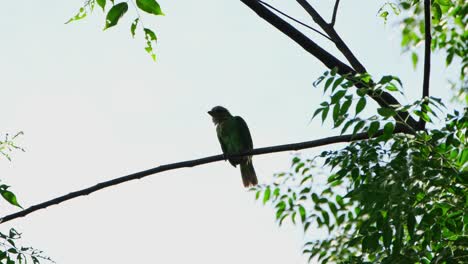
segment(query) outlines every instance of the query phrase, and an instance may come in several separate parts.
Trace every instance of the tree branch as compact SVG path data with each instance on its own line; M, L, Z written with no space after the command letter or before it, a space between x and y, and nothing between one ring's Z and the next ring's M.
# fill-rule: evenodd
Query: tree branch
M343 76L356 74L355 70L332 55L302 33L261 4L258 0L240 0L258 15L294 41L309 53L318 59L330 69L337 68L339 74ZM393 108L392 105L401 105L391 94L384 92L378 95L369 92L368 95L378 103L382 107ZM406 123L413 128L417 128L417 121L412 118L407 112L398 112L396 117L398 121ZM330 28L317 12L316 18L324 22L318 25L326 24L327 31ZM356 84L356 88L363 88L363 84ZM332 31L337 35L333 35L329 37L337 37L340 39L332 27ZM365 68L363 66L361 70L365 72ZM342 49L343 46L337 44L337 48L339 45ZM312 12L316 11L312 7ZM301 2L305 0L297 0ZM303 2L309 6L307 2Z
M337 13L340 0L336 0L334 7L332 18L330 25L333 27L335 25Z
M147 176L163 172L182 168L193 167L214 162L225 160L225 155L216 155L202 158L163 165L150 169L131 174L107 181L99 183L93 186L64 195L55 198L48 201L37 204L18 212L0 218L0 224L10 221L14 219L23 217L41 209L44 209L50 206L59 204L68 200L76 198L80 196L88 195L99 190L120 184L126 182L143 178ZM231 155L227 157L236 157L252 155L259 155L280 152L306 149L338 143L342 143L366 139L369 139L368 133L360 133L353 135L351 134L324 138L316 140L290 144L280 145L255 149L238 155ZM397 126L394 133L412 133L405 128ZM383 130L379 130L373 137L377 137L383 134Z
M355 56L341 38L336 31L332 25L327 23L317 11L305 0L296 0L307 12L312 18L330 37L333 41L340 52L345 56L348 61L352 66L358 73L364 73L368 71L365 68ZM337 4L334 6L337 8Z
M424 66L423 89L422 98L423 100L429 96L430 73L431 61L431 0L424 0L424 12L425 34L425 43ZM420 118L419 123L419 128L424 129L426 123L423 118ZM422 105L423 106L422 110L423 114L427 112L424 106L427 106L427 102L424 101Z
M271 5L267 3L260 0L258 0L259 2L273 10L290 19L303 26L308 28L326 38L331 41L333 41L331 38L318 30L292 17L278 9Z

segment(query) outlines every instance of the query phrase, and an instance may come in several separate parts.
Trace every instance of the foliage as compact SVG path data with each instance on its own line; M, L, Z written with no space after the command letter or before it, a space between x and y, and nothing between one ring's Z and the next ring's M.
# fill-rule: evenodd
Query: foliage
M317 255L322 262L363 263L464 263L468 260L468 217L466 213L468 202L468 147L465 140L468 135L468 112L447 115L447 122L444 128L418 132L414 135L397 134L388 139L381 137L369 140L354 142L339 151L326 151L313 160L294 157L290 172L275 175L275 184L257 187L257 198L263 197L264 202L271 202L276 209L276 217L280 224L290 215L294 222L296 217L300 219L305 233L312 224L329 231L328 239L308 241L305 245L304 253L309 253L311 258ZM313 180L321 178L312 175L316 169L317 160L323 161L323 165L331 170L326 183L322 186L316 186Z
M331 119L334 129L340 129L342 134L351 129L353 134L366 131L370 139L353 142L341 149L323 152L315 158L294 157L290 171L274 175L274 183L255 187L256 198L275 207L277 221L281 225L287 218L302 226L306 239L303 253L309 255L309 260L316 258L323 263L468 263L468 145L468 108L450 114L440 99L432 97L424 98L407 105L393 105L376 109L375 114L365 115L368 95L379 96L382 92L401 93L403 84L398 77L389 75L383 77L376 83L369 74L361 74L340 76L335 69L326 72L314 82L314 86L322 85L329 100L322 102L313 117L320 115L322 122ZM464 1L436 0L431 3L434 12L432 50L446 50L446 64L461 64L460 81L456 89L466 93L467 49L466 14L468 6ZM388 3L379 10L380 16L387 20L390 13L403 15L402 26L402 48L412 52L413 62L417 63L416 46L424 40L424 28L422 1L413 0ZM394 118L400 110L427 122L430 129L418 130ZM317 238L310 230L311 225L328 232L327 238ZM396 127L403 127L406 133L396 133ZM349 89L358 86L362 88Z
M27 263L29 259L34 264L39 264L41 260L43 260L54 263L54 261L48 257L43 255L42 251L29 247L17 246L15 241L19 240L21 238L21 234L17 232L13 227L8 234L0 233L0 244L2 248L0 251L0 263L8 264L21 263Z
M468 104L468 79L467 75L468 69L468 32L466 26L468 23L468 2L463 0L437 0L432 2L431 7L432 19L431 24L432 42L431 46L433 50L443 50L445 54L446 65L449 66L456 60L460 61L459 72L459 80L450 82L455 92L455 97ZM400 21L402 28L402 38L401 45L404 51L411 52L411 57L414 67L419 63L419 57L417 51L419 46L424 42L424 36L425 30L422 0L399 0L393 3L388 3L379 11L379 15L385 18L392 12L397 15L403 13L405 18ZM389 5L393 8L384 8Z
M17 241L21 238L21 234L12 227L7 234L0 232L0 264L4 264L25 263L29 260L36 264L40 263L40 260L44 260L49 262L53 262L53 260L46 256L44 256L42 251L35 249L31 247L17 246ZM10 138L6 133L4 141L0 141L0 154L10 161L11 161L10 153L14 150L20 150L24 152L24 149L18 146L15 142L20 135L23 135L23 132L19 132ZM15 194L8 189L11 187L5 184L0 184L0 195L10 204L22 208L19 203Z
M151 29L144 26L141 15L139 11L143 11L146 13L153 15L164 15L158 2L154 0L135 0L137 1L130 0L130 3L133 5L136 16L130 26L130 32L133 38L135 36L137 28L141 28L143 34L146 42L145 51L151 56L154 61L156 61L156 56L153 45L157 44L157 37L155 32ZM96 4L101 8L103 12L106 12L106 7L109 4L113 5L108 10L106 16L104 30L106 30L117 25L122 17L128 12L128 1L124 1L117 3L113 0L87 0L75 15L66 22L67 23L80 20L84 18L89 14L93 12Z

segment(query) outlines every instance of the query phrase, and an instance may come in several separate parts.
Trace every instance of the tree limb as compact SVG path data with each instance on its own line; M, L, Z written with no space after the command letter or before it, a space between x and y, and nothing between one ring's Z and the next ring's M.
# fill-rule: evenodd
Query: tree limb
M424 0L424 12L425 34L425 47L424 62L423 89L422 98L423 100L429 96L430 73L431 61L431 0ZM421 117L419 121L419 128L424 129L426 123L422 117ZM423 102L422 106L423 106L422 110L423 114L427 112L424 106L427 106L427 102Z
M331 41L333 40L328 36L316 29L292 17L278 9L271 5L267 3L260 0L258 0L259 2L273 10L290 19L303 26L308 28L326 38Z
M225 160L225 156L221 154L202 158L163 165L150 169L131 174L96 184L96 185L64 195L55 198L48 201L37 204L18 212L0 218L0 224L10 221L14 219L23 217L41 209L44 209L50 206L59 204L65 201L73 199L81 196L88 195L99 190L120 184L128 181L140 179L147 176L171 170L182 168L193 167L214 162ZM238 155L229 155L228 158L252 155L259 155L279 152L299 150L340 143L369 139L368 133L360 133L353 135L351 134L324 138L315 140L297 143L258 148ZM403 127L397 127L393 133L412 133ZM373 137L377 137L383 134L383 130L379 130Z
M258 15L294 41L309 53L318 59L330 69L337 68L339 74L343 76L350 75L355 75L356 71L352 68L338 59L318 45L313 41L298 30L282 19L260 3L258 0L240 0ZM394 108L392 105L400 105L397 99L387 92L383 92L377 95L369 91L368 95L378 103L381 107ZM413 128L417 128L417 121L412 118L407 112L397 112L396 120L406 123ZM364 86L359 83L355 85L358 88L363 88ZM319 16L317 18L324 23L328 26L325 21ZM365 68L360 69L365 72ZM307 2L304 2L309 6Z
M348 61L352 66L358 73L366 73L367 71L365 68L351 51L338 34L332 25L327 23L317 11L305 0L296 0L307 12L312 18L330 37L333 41L340 52L345 56ZM337 8L337 5L334 6Z
M336 0L334 7L332 18L330 25L333 27L335 25L337 13L340 0Z

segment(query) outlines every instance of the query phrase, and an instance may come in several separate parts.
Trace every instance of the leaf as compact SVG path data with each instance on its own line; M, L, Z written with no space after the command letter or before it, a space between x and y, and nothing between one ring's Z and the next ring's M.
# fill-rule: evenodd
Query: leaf
M270 187L267 187L264 192L263 203L266 204L266 203L270 198L271 191Z
M453 5L451 1L449 0L437 0L436 2L443 6L451 6Z
M418 56L416 52L413 52L411 56L413 67L415 69L416 69L418 61Z
M306 217L306 212L305 208L301 205L299 205L299 211L302 223L305 223Z
M392 122L388 122L390 123L385 124L384 129L384 137L386 138L390 138L393 133L394 129L394 124Z
M372 137L376 133L379 128L380 124L378 121L374 121L369 125L368 132L369 137Z
M343 115L347 113L352 103L352 98L349 98L349 99L345 101L341 107L340 112L341 115Z
M146 28L144 28L145 36L147 40L152 41L157 41L157 37L155 33L150 29Z
M67 24L71 22L80 20L86 17L87 15L86 11L84 7L81 7L76 15L68 20L68 21L64 23Z
M345 90L341 90L337 92L331 97L331 104L334 104L338 102L346 93L346 91Z
M106 0L96 0L97 4L101 7L103 11L105 10Z
M328 107L324 108L324 109L322 113L322 123L324 122L327 116L329 111L329 107Z
M394 116L396 113L397 112L393 109L392 108L382 107L377 110L380 115L387 118L390 117Z
M314 117L316 116L321 112L322 112L324 108L318 108L314 113L312 118L316 118Z
M344 77L339 77L341 78L336 79L333 85L332 90L333 92L338 86L339 85L344 81Z
M151 14L158 15L165 15L162 11L159 4L154 0L136 0L137 7L144 11Z
M116 25L121 17L128 11L128 4L125 2L121 2L121 3L114 5L109 11L106 17L106 24L104 30L105 30Z
M353 135L354 135L360 131L364 126L365 125L365 121L363 120L359 121L355 126L353 131Z
M363 97L361 97L356 106L356 114L355 112L356 116L358 114L365 108L366 104L366 99Z
M15 194L7 190L2 190L1 193L2 197L11 204L19 207L22 208L20 204L19 204L15 195Z
M131 25L131 29L130 29L132 37L136 36L135 35L135 31L137 27L139 20L139 18L136 18Z
M333 82L334 78L332 77L331 77L328 79L327 80L324 87L324 92L326 92L328 88Z

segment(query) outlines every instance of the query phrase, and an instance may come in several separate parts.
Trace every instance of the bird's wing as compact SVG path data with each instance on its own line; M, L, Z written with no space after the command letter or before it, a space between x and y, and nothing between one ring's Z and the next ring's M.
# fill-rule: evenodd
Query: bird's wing
M238 130L240 135L241 145L247 147L246 151L247 150L253 149L253 143L251 135L248 127L245 121L239 116L235 116L234 118L237 124Z

